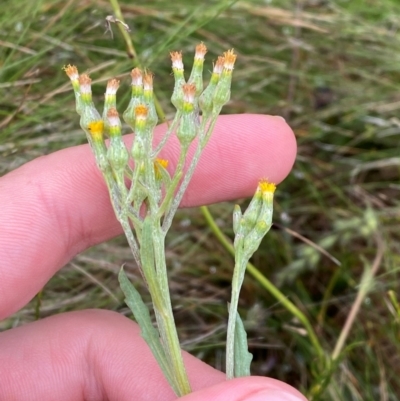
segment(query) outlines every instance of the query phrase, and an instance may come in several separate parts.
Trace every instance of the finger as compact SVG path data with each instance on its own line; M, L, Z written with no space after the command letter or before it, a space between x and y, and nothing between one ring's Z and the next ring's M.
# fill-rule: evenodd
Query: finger
M179 399L179 401L231 401L307 401L305 397L294 388L280 381L269 378L252 376L254 377L237 378L229 381L225 381L213 386L197 391Z
M4 400L61 401L99 400L119 401L142 400L165 401L177 399L163 376L155 360L140 334L138 326L123 316L114 312L97 310L86 311L73 312L55 316L8 331L0 333L0 341L2 345L0 349L0 375L2 379L0 389L0 399ZM226 382L225 375L184 352L184 359L193 393L180 399L184 401L240 401L276 400L285 401L306 401L302 395L290 386L276 380L258 377L241 378Z
M282 118L262 115L244 115L221 116L214 133L201 158L184 198L182 206L196 206L230 200L253 195L258 182L261 178L265 178L274 183L280 183L289 173L293 165L296 154L296 142L292 131ZM174 136L162 156L172 161L172 166L176 164L179 153L179 142ZM194 152L192 148L189 159Z
M75 255L86 248L120 234L121 230L110 205L108 192L101 176L96 167L89 147L85 145L63 150L30 162L0 179L0 203L2 207L0 218L0 240L2 257L0 261L0 293L2 297L0 308L0 319L16 311L30 300L44 285L52 275ZM213 135L205 150L182 205L193 206L252 195L260 178L264 177L276 183L285 178L294 163L296 144L292 131L281 118L257 115L222 116L218 121ZM172 139L167 145L162 155L173 163L177 157L179 147L176 139ZM157 135L166 130L165 126L157 127Z
M138 326L123 316L114 312L95 310L62 314L44 319L0 334L0 375L1 379L0 392L0 400L61 401L99 400L119 401L144 400L165 401L177 399L159 368L148 347L140 335ZM223 374L184 352L184 358L192 387L197 390L226 380Z

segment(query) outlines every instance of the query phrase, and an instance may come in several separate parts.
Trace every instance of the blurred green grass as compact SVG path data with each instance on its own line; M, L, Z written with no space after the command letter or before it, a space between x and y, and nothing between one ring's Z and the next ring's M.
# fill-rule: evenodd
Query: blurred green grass
M249 335L250 348L254 355L253 374L266 375L287 381L307 393L318 385L322 386L321 400L398 400L400 392L400 318L388 296L389 289L399 296L399 200L400 70L400 5L396 0L308 1L211 1L195 2L150 0L139 5L126 1L120 3L123 14L132 31L132 39L141 62L155 73L157 95L168 117L173 112L169 99L173 82L170 73L169 50L182 50L189 62L195 44L203 40L209 48L208 63L224 50L233 47L239 54L232 91L232 100L224 109L225 113L266 113L284 115L298 137L299 155L292 174L277 190L275 212L276 227L267 236L252 262L296 305L308 316L327 354L331 354L358 292L364 269L372 265L378 250L376 237L383 238L384 256L352 328L339 364L329 372L322 372L315 363L315 353L300 323L250 276L245 279L240 307ZM117 75L128 88L128 73L136 61L127 57L125 45L115 25L113 39L105 31L104 18L113 13L108 1L19 1L4 0L0 20L0 175L32 159L59 149L86 142L79 126L70 85L61 69L68 62L90 72L96 83L94 90L95 100L101 105L106 80ZM176 317L184 348L219 368L223 369L226 311L232 268L232 259L215 239L199 210L183 210L178 215L168 240L167 252ZM123 238L118 238L80 254L53 278L42 291L40 317L64 311L95 307L113 309L127 314L117 283L116 274L121 264L126 263L132 279L144 290ZM210 207L222 231L231 237L231 204L225 203ZM20 312L0 325L4 329L35 319L38 300L34 300ZM122 106L127 102L128 91L118 99ZM326 250L332 257L323 256L317 246ZM292 235L289 230L308 239L311 243Z

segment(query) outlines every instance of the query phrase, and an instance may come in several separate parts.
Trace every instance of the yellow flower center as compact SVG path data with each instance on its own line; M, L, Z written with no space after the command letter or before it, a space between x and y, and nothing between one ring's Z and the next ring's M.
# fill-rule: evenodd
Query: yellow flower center
M96 141L101 141L103 138L104 126L104 122L101 120L97 121L94 121L89 123L88 125L88 129L93 140Z
M156 179L160 180L162 177L160 166L165 169L167 168L168 164L168 160L157 158L154 163L154 170Z
M274 193L276 189L276 185L275 184L270 182L265 179L261 179L263 180L260 180L258 186L262 194L271 193L273 194Z

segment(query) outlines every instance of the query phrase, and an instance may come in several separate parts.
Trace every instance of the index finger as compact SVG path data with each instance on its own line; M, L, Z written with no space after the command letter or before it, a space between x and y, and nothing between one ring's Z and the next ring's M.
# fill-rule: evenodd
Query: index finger
M76 254L89 247L118 235L122 231L114 215L107 190L88 145L83 145L62 150L30 162L0 179L0 203L2 210L0 217L0 241L1 247L0 274L0 291L1 296L0 319L18 310L34 296L57 270L63 266ZM296 151L296 144L293 133L282 118L258 115L233 115L220 117L212 137L204 152L181 205L187 207L213 203L253 195L259 179L264 177L275 183L282 181L293 167ZM179 143L173 138L163 150L162 157L168 159L173 167L179 151ZM165 131L165 125L156 128L156 134Z

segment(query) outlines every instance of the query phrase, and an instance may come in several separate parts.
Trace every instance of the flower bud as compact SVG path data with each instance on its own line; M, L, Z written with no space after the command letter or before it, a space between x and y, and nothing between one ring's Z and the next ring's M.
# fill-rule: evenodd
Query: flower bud
M113 108L114 109L116 109L116 93L119 87L119 85L120 81L116 79L112 79L108 81L105 96L105 100L103 112L103 115L102 115L105 127L105 132L108 134L109 130L108 111Z
M148 109L144 104L140 104L134 109L135 117L135 137L132 149L132 156L135 161L141 161L148 157L148 153L146 147L147 140L146 135L148 131L147 131L146 127L147 123Z
M200 95L203 89L203 77L202 79L204 59L207 49L205 45L201 42L200 44L196 46L196 50L192 69L191 74L188 81L190 83L194 83L196 86L196 96Z
M215 91L213 100L214 104L214 107L218 110L225 104L229 101L230 97L230 90L232 77L232 73L235 61L237 56L232 49L224 53L224 67L219 81Z
M182 86L183 96L183 112L187 114L193 112L195 107L196 84L191 84L187 83L189 84L185 84Z
M103 125L101 135L103 135L104 129L104 124L99 113L95 107L92 100L91 83L90 77L86 74L82 74L79 78L81 100L80 104L81 108L81 114L80 123L81 127L85 132L87 136L89 143L92 143L93 138L91 132L87 129L91 123L95 123L101 121Z
M151 130L157 125L158 119L157 113L154 102L153 87L153 73L146 71L143 78L144 101L148 108L147 124L150 130Z
M182 145L187 148L197 135L198 123L198 114L195 110L194 106L196 90L196 86L193 84L183 84L183 103L182 108L183 112L181 117L180 124L176 132L178 138Z
M248 207L241 218L239 214L240 209L234 211L234 230L236 235L235 240L235 244L239 243L239 238L243 238L243 248L247 253L247 249L252 250L249 257L253 254L258 247L262 238L268 231L272 223L273 201L273 195L276 188L275 184L271 183L264 179L260 180L255 194Z
M220 76L223 70L224 60L224 56L219 56L217 61L214 65L213 72L209 84L200 96L199 101L200 108L202 111L203 115L207 116L211 112L213 108L213 101L214 93L220 78Z
M86 127L85 131L90 137L90 143L94 153L97 165L102 172L105 172L109 167L108 161L106 155L106 148L104 142L103 136L104 132L104 121L100 120L95 120L88 123Z
M131 86L131 97L141 97L143 94L143 77L142 72L139 68L135 67L131 72L131 79L132 77Z
M109 125L110 143L107 152L107 157L112 167L115 171L122 174L128 162L129 154L122 139L121 132L121 124L117 110L114 108L110 108L107 114L108 123Z
M182 87L185 83L184 72L184 68L182 60L182 53L177 51L170 53L172 63L172 67L175 80L175 83L173 93L171 99L172 104L174 105L177 110L179 110L182 108L183 100L183 92Z
M80 115L82 111L81 100L80 88L79 79L79 75L77 67L72 65L68 65L63 67L63 69L66 73L70 79L72 84L75 96L76 106L76 110L79 115Z
M149 110L147 106L143 104L140 104L135 107L134 113L135 111L135 124L136 128L135 132L136 136L141 136L145 134L144 130L146 126L148 116L148 112Z
M84 107L85 106L89 105L92 101L92 97L91 84L92 81L88 74L83 74L79 76L79 83L80 87L81 99Z
M131 94L131 98L129 104L127 108L123 114L123 118L126 123L131 127L134 132L135 128L135 109L139 104L143 103L143 78L141 70L138 68L134 68L131 72L132 83L131 84L132 89Z
M260 181L255 196L261 198L262 202L262 205L259 212L258 221L263 221L267 226L271 226L272 222L273 204L273 199L276 188L275 184L271 183L264 179Z

